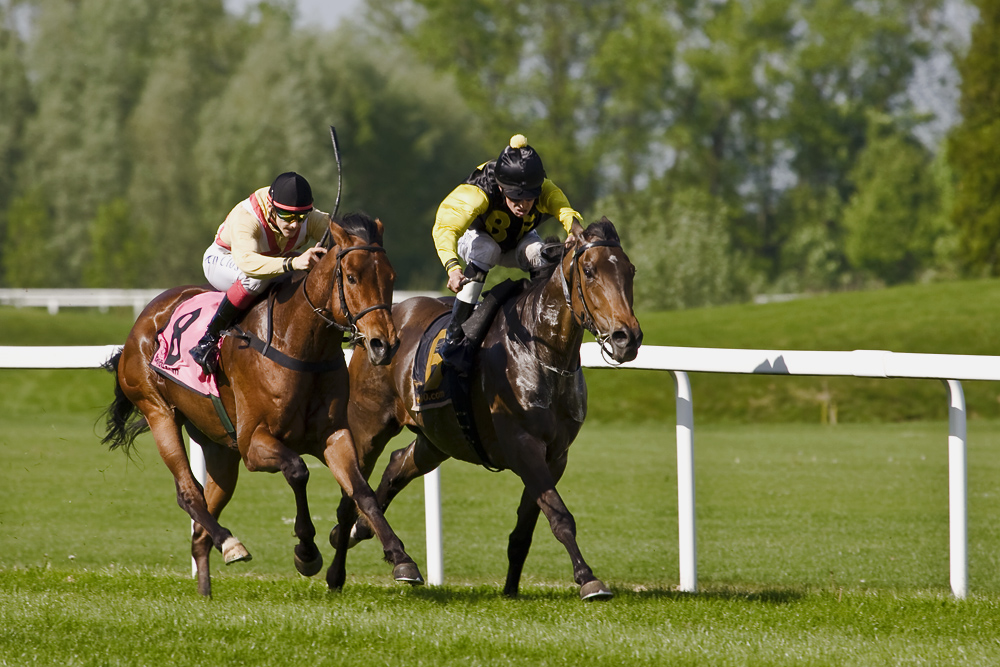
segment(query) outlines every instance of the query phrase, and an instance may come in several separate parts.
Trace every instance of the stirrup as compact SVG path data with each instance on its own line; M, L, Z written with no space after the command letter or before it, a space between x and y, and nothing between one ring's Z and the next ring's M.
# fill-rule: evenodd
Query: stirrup
M206 335L199 342L195 347L191 348L189 352L192 358L201 368L206 376L210 376L214 374L217 368L218 362L218 348L219 340L217 337Z
M473 362L472 355L472 350L468 343L467 339L464 337L459 339L450 341L446 339L442 341L439 347L438 352L441 357L443 365L450 366L459 375L464 377L469 375L472 369Z

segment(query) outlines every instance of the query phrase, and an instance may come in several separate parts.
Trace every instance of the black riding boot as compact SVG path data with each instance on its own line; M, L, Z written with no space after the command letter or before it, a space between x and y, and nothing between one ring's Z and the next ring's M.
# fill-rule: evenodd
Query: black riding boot
M220 333L231 325L241 311L238 307L231 303L227 296L224 296L204 335L196 346L190 349L190 353L195 362L199 364L206 376L214 374L218 363L218 349Z
M468 375L471 370L473 350L466 343L466 337L462 325L468 320L475 308L476 303L469 303L456 299L453 304L452 317L447 329L445 338L439 345L438 351L444 364L452 366L462 376Z

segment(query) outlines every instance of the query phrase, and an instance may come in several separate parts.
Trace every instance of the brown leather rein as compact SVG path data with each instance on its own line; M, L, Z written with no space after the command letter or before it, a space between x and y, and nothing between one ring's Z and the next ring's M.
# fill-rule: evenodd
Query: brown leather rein
M365 337L357 327L357 322L366 314L376 310L383 309L391 311L391 304L383 303L377 304L364 309L355 315L351 313L346 301L341 267L341 263L344 256L353 251L360 250L372 252L386 252L383 247L375 245L362 245L343 248L336 254L335 278L337 285L341 313L347 319L348 325L343 325L336 321L334 312L329 309L315 306L309 297L307 285L310 273L308 273L302 284L303 294L307 303L316 315L326 322L328 327L333 327L348 335L350 344L355 345L364 341Z

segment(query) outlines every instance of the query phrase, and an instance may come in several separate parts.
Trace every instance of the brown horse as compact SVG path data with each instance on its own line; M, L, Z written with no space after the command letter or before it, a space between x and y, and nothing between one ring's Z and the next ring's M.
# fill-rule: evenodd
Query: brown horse
M217 519L234 492L241 460L249 471L281 472L295 494L296 504L294 563L301 573L309 577L323 567L305 494L309 472L301 456L308 453L326 463L343 490L370 522L399 581L422 583L421 574L386 521L360 467L347 419L349 378L342 347L345 332L366 349L364 356L374 366L387 365L399 343L390 312L395 275L382 246L383 223L358 213L330 223L328 252L310 272L293 272L252 308L240 322L241 336L227 335L221 347L217 378L221 402L236 428L226 429L211 400L155 373L149 365L157 346L157 333L183 301L209 288L188 286L168 290L152 301L140 315L122 350L105 365L116 374L115 400L108 409L106 444L129 451L137 434L150 429L160 454L175 478L178 503L196 522L191 547L197 568L199 593L210 596L209 554L213 545L227 564L252 558L247 550ZM182 424L203 444L208 476L204 490L193 477L181 434ZM258 343L257 350L245 341Z
M567 465L568 450L579 431L586 413L586 386L579 355L585 329L594 333L606 353L619 363L635 359L643 336L632 307L634 267L621 247L615 226L606 219L591 225L573 246L553 245L559 256L551 273L531 282L521 294L504 303L487 331L467 388L479 444L468 438L451 407L414 411L414 387L411 378L419 341L431 322L451 309L446 301L418 296L395 306L393 313L400 339L400 349L389 366L378 366L362 355L353 356L350 366L353 400L347 412L363 469L368 475L389 440L405 426L417 433L409 447L393 452L376 493L382 510L412 480L431 471L451 457L475 464L513 471L524 483L515 527L509 538L505 595L515 596L540 510L544 513L556 538L567 548L582 599L612 596L610 591L592 572L577 546L575 521L555 488ZM335 528L330 537L337 551L331 570L343 571L347 547L372 535L362 516L350 531ZM354 521L353 509L345 498L338 510L339 525L348 526Z

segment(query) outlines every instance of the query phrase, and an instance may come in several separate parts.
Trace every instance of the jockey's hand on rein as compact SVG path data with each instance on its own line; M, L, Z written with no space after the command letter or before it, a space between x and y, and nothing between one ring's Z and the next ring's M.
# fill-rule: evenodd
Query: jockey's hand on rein
M310 248L292 260L291 264L293 269L302 270L306 270L310 269L318 263L327 252L326 248L320 246L316 246Z

